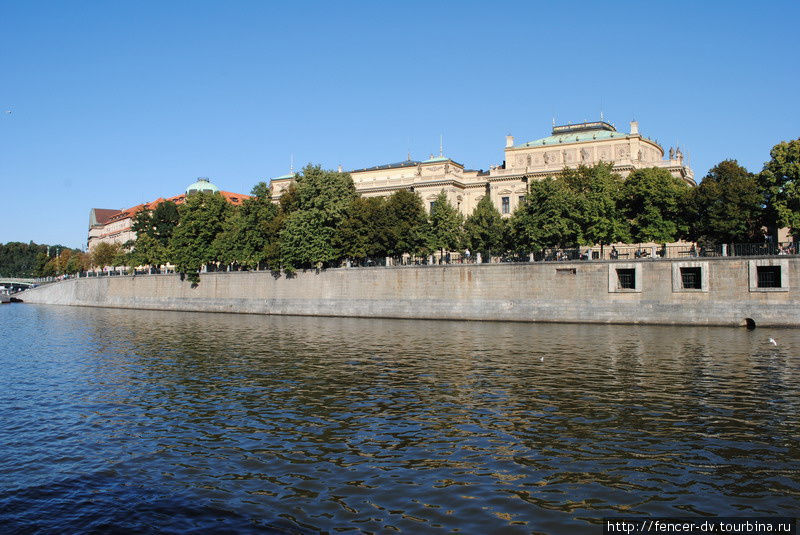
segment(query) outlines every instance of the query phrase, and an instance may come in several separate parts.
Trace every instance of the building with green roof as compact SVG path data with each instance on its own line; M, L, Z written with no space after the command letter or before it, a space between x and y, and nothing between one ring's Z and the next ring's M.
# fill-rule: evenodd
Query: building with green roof
M630 122L630 132L620 132L612 123L600 121L552 126L551 135L516 144L512 135L507 136L502 164L490 165L488 171L465 169L463 165L441 154L423 160L406 160L394 163L354 169L350 171L357 191L363 196L387 196L400 189L407 189L420 194L427 208L443 190L450 202L466 215L471 214L480 199L488 194L502 215L510 215L523 201L529 180L539 180L559 174L565 167L590 166L603 162L612 164L614 171L624 177L637 169L651 167L664 168L690 185L696 186L692 171L679 148L670 148L666 159L664 149L658 142L641 134L636 121ZM290 174L272 179L273 198L277 201L296 175Z

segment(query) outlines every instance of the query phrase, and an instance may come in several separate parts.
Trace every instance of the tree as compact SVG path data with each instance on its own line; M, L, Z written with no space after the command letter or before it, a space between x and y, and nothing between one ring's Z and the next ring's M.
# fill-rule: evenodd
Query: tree
M777 233L777 228L790 227L795 237L800 237L800 138L787 142L782 142L774 146L770 152L771 159L765 165L762 171L758 176L758 181L765 203L764 222L774 237Z
M661 168L643 168L635 171L628 176L624 184L622 205L631 226L632 239L636 242L655 242L666 243L675 241L688 234L688 221L686 215L689 187L684 181L671 175L668 170Z
M320 166L308 165L296 176L296 192L297 208L289 213L280 232L280 245L282 263L291 269L298 267L309 267L320 264L331 264L341 258L335 246L335 237L338 228L347 215L347 211L351 203L356 196L355 187L349 174L323 170Z
M136 233L136 240L130 244L126 244L131 251L128 260L131 265L150 265L159 266L168 262L170 240L180 218L177 205L171 201L163 201L152 210L141 210L135 216L131 227Z
M427 218L422 199L416 193L406 190L399 190L387 198L384 210L386 221L386 247L388 255L398 257L404 254L422 254L426 244Z
M64 269L64 273L73 274L85 271L89 268L91 261L89 254L80 251L76 251L71 254L66 262Z
M101 242L94 247L91 251L91 264L101 268L112 265L121 248L118 243Z
M217 260L216 252L212 245L214 240L223 228L223 223L231 207L225 199L219 193L201 191L187 196L185 203L179 207L180 221L170 240L170 256L178 271L183 274L188 274L191 282L196 283L199 279L198 273L203 266Z
M488 195L481 198L472 214L466 220L464 224L465 245L475 252L479 252L486 258L499 255L505 252L505 243L506 223Z
M581 238L581 230L574 217L577 204L576 196L563 179L546 178L540 181L531 181L525 203L512 214L511 222L513 243L518 251L537 251L551 247L561 248L577 245Z
M133 266L141 266L145 265L158 266L168 263L170 258L170 253L168 245L164 245L157 239L146 233L138 234L132 243L126 245L130 250L127 256L127 264Z
M336 247L339 251L341 257L357 259L376 258L386 256L387 252L386 244L388 232L386 213L386 200L382 197L356 197L351 203L346 216L339 227L336 236Z
M213 247L219 260L226 264L238 263L251 268L256 268L268 260L270 244L278 238L271 223L277 215L278 209L272 202L269 187L262 181L254 187L252 192L254 196L244 201L241 206L230 210L224 222L222 230L215 239Z
M463 240L463 217L457 209L450 204L446 197L446 193L442 191L433 203L429 217L428 236L428 246L434 250L439 249L443 256L446 249L450 251L459 249Z
M0 244L0 275L10 277L19 277L42 276L40 272L49 259L47 253L49 246L45 245L38 245L31 241L30 243L14 242L10 242L6 244ZM62 246L56 246L62 248Z
M605 245L622 241L628 241L630 237L628 222L620 206L624 182L618 174L612 172L612 164L601 163L591 167L580 166L576 169L564 169L561 178L575 195L575 204L572 216L580 229L579 243L585 245Z
M45 277L45 266L47 265L49 258L45 252L39 252L36 257L35 266L33 273L34 277ZM90 266L91 264L91 255L90 257Z
M726 160L713 167L703 179L699 186L691 191L689 197L690 235L692 239L707 242L722 243L761 241L763 234L761 229L763 197L759 191L756 176L743 167L735 160Z

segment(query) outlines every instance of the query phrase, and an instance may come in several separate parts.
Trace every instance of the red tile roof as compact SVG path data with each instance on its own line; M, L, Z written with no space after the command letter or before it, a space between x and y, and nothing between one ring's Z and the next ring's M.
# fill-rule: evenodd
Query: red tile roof
M132 218L140 211L144 209L151 210L155 209L158 205L166 201L170 201L179 205L185 203L186 194L182 194L165 199L159 198L150 202L137 205L128 209L120 210L94 209L99 223L103 224L107 224L111 222ZM218 192L230 203L237 206L241 205L244 200L250 198L250 195L241 194L224 191ZM103 212L103 221L100 221L100 212Z
M103 225L109 222L110 218L119 212L119 210L113 209L108 209L94 208L94 212L97 223Z

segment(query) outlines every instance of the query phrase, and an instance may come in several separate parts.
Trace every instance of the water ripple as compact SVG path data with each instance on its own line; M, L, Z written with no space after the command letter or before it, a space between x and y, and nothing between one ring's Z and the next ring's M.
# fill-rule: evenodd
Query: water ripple
M299 533L332 532L597 533L601 517L621 515L798 515L800 502L799 331L404 321L192 314L18 305L0 307L0 408L4 424L0 433L0 520L8 532ZM764 343L771 336L782 340L777 350Z

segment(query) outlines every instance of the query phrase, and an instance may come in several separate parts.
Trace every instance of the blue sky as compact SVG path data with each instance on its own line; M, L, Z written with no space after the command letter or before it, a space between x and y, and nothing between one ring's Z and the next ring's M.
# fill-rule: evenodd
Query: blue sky
M760 171L774 143L800 137L799 2L347 2L91 2L0 1L0 182L3 198L0 214L0 240L85 246L89 208L124 208L159 197L179 194L200 175L209 177L224 190L247 193L257 181L287 173L292 154L297 167L309 162L352 169L438 153L440 133L447 155L473 169L501 163L506 133L520 142L548 135L553 117L560 124L604 117L626 132L630 119L638 119L641 132L668 147L680 142L698 179L722 159L735 158L752 171Z

